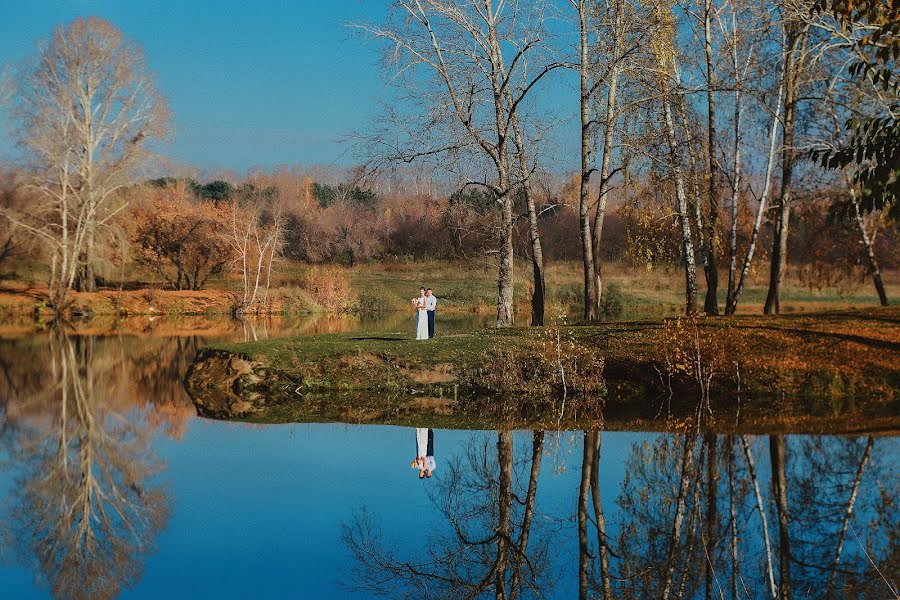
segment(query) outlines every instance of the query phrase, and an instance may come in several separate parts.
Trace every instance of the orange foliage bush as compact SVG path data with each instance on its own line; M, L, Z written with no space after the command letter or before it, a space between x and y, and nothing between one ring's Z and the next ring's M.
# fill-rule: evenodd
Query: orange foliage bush
M322 306L340 310L350 309L352 303L349 273L343 268L335 266L318 266L309 268L305 273L301 282L301 289L308 293L315 302Z
M194 199L181 183L174 186L149 190L150 198L134 212L129 227L137 261L151 269L178 290L199 290L211 276L223 273L231 259L231 249L226 235L230 228L229 214L225 207L218 207L213 203Z

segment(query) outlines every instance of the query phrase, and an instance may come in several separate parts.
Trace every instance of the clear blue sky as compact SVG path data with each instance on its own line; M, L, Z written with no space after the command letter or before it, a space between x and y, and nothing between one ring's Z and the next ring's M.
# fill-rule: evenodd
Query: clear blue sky
M143 46L162 93L167 97L174 116L174 134L162 153L175 162L205 169L232 169L241 172L253 166L268 168L280 164L351 164L353 160L339 140L352 130L364 127L378 109L378 100L385 94L378 66L379 54L375 44L361 38L345 25L351 21L379 21L384 13L384 0L41 0L7 0L0 23L0 65L9 66L37 52L38 40L47 39L56 25L66 23L79 16L96 15L107 19ZM5 127L0 135L0 160L14 155Z

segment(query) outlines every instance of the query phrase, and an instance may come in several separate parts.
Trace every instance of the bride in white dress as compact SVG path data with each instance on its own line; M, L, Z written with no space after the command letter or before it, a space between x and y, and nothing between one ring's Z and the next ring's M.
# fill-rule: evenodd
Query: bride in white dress
M416 311L416 340L428 340L428 328L426 306L426 293L425 288L421 288L419 297L414 299L413 300L413 305Z

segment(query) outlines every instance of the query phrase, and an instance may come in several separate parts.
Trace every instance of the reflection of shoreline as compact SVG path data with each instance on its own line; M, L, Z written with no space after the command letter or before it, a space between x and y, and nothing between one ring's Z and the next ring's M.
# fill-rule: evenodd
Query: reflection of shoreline
M102 337L119 335L152 336L182 336L231 337L241 331L241 321L225 316L209 316L203 315L185 316L148 315L117 319L101 318L72 322L72 334L80 336L97 336ZM301 317L283 317L279 316L247 317L255 324L279 334L299 335L308 331L312 333L343 331L355 325L353 317L329 315L308 315ZM15 338L33 335L40 335L41 330L33 322L25 324L7 323L0 324L0 338Z
M223 341L248 341L241 335L244 323L251 323L255 329L267 332L260 338L362 331L400 331L408 328L408 312L386 312L369 315L320 313L295 316L267 315L257 316L249 315L243 320L234 319L226 315L192 315L172 316L163 314L123 317L125 318L96 317L89 320L73 322L71 331L74 335L103 337L123 335L144 336L201 336L205 338L219 338ZM16 339L40 334L45 330L30 319L20 322L6 321L0 322L0 344L4 339ZM489 320L481 315L448 315L442 319L442 324L447 331L477 328Z
M74 329L66 334L69 340L92 340L94 368L98 369L97 384L103 387L104 401L121 413L135 407L151 407L146 416L154 425L163 425L169 434L179 438L196 411L183 386L183 378L198 349L211 342L236 342L287 336L310 335L367 329L378 331L406 325L408 314L364 318L351 315L310 315L298 318L270 317L249 317L241 321L225 317L159 317L151 322L146 318L132 318L110 323L98 319L76 323ZM54 383L46 375L45 365L51 364L47 331L19 331L13 326L5 325L10 331L18 331L16 335L0 335L0 403L10 424L31 421L40 422L53 407L52 395L48 391ZM465 320L459 326L471 327L471 320Z

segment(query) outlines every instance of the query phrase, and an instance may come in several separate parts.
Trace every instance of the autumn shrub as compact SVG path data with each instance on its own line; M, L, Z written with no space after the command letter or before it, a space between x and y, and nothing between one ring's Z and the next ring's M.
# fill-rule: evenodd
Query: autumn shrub
M300 281L300 287L319 305L335 311L345 311L351 309L355 303L352 297L351 282L348 270L334 265L312 266L305 271Z
M557 324L547 327L541 332L538 345L538 359L549 370L549 380L556 393L562 392L582 400L586 407L591 407L593 402L601 401L606 392L604 374L605 360L599 347L578 340L574 329L566 324L565 316L562 316Z
M182 184L172 187L153 189L149 200L135 211L129 224L130 234L137 262L149 268L176 289L200 290L211 277L223 273L231 260L231 248L226 235L230 228L229 216L226 210L211 202L195 200Z
M299 287L279 287L271 291L270 296L270 302L278 306L282 314L301 314L313 312L316 307L311 301L309 293Z
M587 416L601 417L606 391L604 376L605 359L597 347L577 341L573 328L564 326L547 327L524 348L508 348L500 346L484 352L480 355L473 368L465 370L464 384L492 396L514 396L523 414L527 413L534 417L562 408L560 400L564 398L570 410L582 412Z
M710 411L711 391L735 390L736 380L739 367L731 357L739 356L734 347L734 341L728 327L702 327L702 317L667 319L654 338L655 346L662 355L661 368L657 366L657 374L671 398L674 387L692 389L696 391L695 397L699 407ZM686 395L682 400L692 401Z

